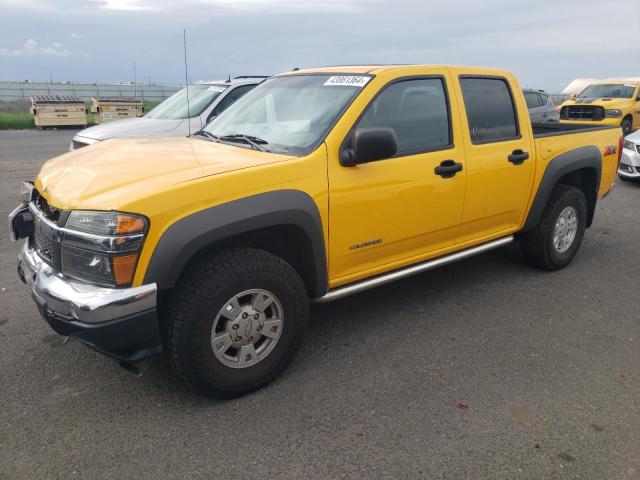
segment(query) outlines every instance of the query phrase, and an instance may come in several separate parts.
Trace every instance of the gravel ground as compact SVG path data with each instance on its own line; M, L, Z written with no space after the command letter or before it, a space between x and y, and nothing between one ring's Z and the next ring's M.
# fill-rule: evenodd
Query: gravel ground
M18 245L9 242L6 227L0 230L0 479L49 478L170 478L273 479L280 478L417 479L640 479L640 357L639 296L640 185L621 183L610 197L599 204L594 226L588 231L580 253L571 267L556 273L539 272L524 265L515 245L327 305L314 306L308 338L293 364L277 382L257 393L232 401L213 401L184 389L164 359L155 361L139 379L114 363L74 341L65 346L39 317L27 291L14 272ZM73 131L0 131L0 213L2 219L15 205L19 180L33 178L43 161L66 150Z

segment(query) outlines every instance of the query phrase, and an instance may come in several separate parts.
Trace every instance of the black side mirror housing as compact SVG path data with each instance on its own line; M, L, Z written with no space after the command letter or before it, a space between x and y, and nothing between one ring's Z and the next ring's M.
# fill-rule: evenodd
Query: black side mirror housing
M640 93L639 93L636 98L637 101L640 101Z
M350 146L342 151L340 155L340 162L342 166L353 166L363 163L367 163L392 157L397 153L397 138L394 130L387 127L371 127L367 128L358 128L353 132Z

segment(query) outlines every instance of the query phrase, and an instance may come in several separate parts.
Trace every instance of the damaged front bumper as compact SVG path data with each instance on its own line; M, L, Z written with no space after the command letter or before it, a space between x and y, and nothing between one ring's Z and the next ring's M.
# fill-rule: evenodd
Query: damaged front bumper
M18 275L31 291L32 296L42 316L53 329L61 335L75 337L99 352L121 361L132 362L161 353L162 347L157 311L157 288L155 284L126 288L106 288L74 280L54 271L47 263L43 261L31 244L30 238L26 238L22 249L18 257ZM29 212L26 206L14 210L9 217L12 239L24 238L25 232L20 228L28 228Z

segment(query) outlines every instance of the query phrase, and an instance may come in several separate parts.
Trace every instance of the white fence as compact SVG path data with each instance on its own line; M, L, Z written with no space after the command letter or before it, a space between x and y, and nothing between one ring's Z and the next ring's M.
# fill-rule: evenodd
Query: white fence
M94 84L35 83L28 82L0 81L0 102L28 100L30 96L39 95L72 95L86 101L94 97L133 97L149 102L158 102L162 101L181 88L180 87L147 85L134 85L130 84L120 85Z

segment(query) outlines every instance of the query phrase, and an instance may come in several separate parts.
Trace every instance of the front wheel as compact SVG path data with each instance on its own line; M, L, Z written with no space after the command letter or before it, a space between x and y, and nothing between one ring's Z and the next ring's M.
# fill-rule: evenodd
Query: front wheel
M521 247L525 260L532 265L547 270L557 270L565 267L571 262L577 253L585 232L587 219L587 205L585 197L582 191L575 187L567 185L557 185L553 191L539 223L535 229L523 235L521 239Z
M213 397L228 398L246 394L267 384L283 371L300 345L307 323L309 312L308 296L301 278L291 266L278 257L264 251L248 248L236 248L213 253L204 257L190 268L182 278L170 302L168 325L169 348L174 367L185 382L200 391Z

